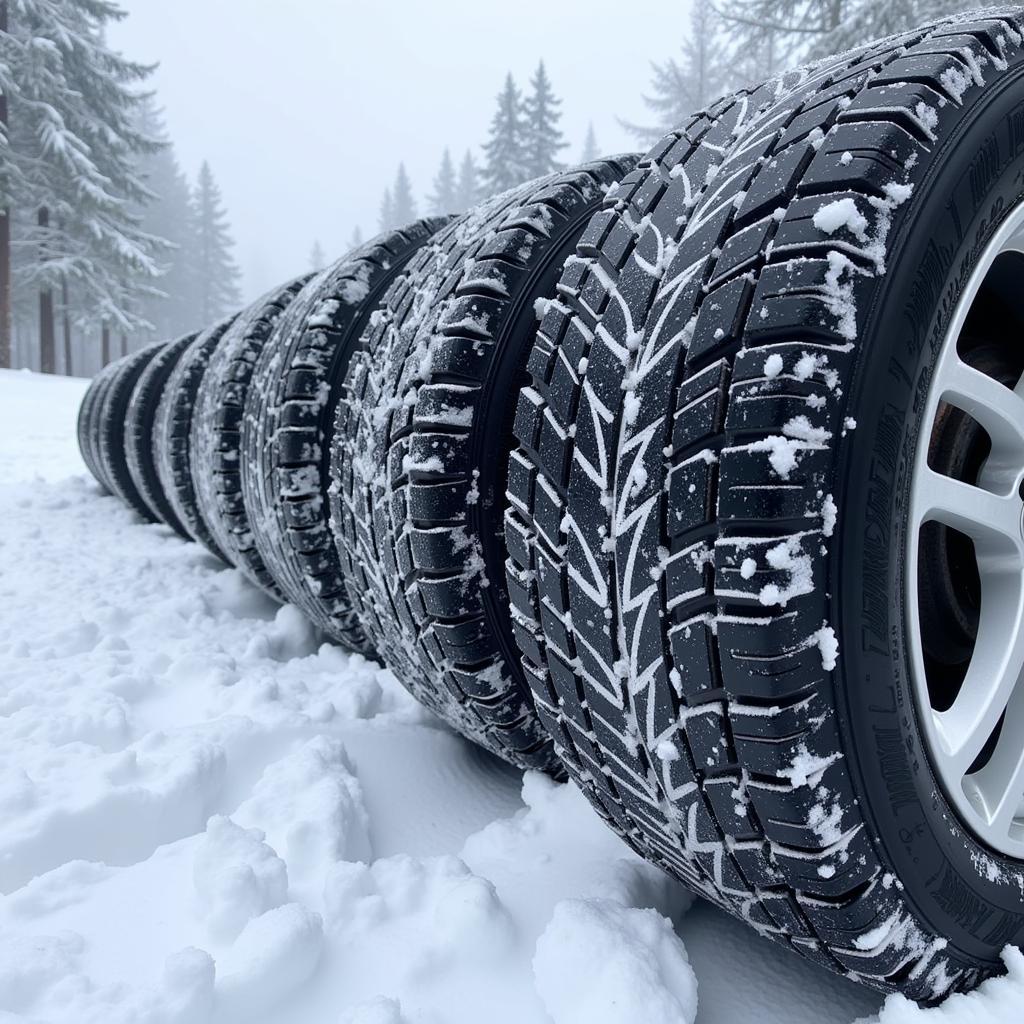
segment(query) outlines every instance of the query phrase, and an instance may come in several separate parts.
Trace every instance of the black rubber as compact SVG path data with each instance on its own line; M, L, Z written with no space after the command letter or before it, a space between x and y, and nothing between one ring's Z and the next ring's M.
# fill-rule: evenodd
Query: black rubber
M957 822L923 753L902 644L902 532L918 416L936 345L980 245L1022 193L1024 100L1020 7L943 23L852 52L722 101L658 143L593 218L549 305L529 364L533 380L520 399L509 477L508 574L516 632L538 709L573 777L605 819L638 851L759 930L825 966L880 989L932 1002L999 969L999 950L1024 938L1023 865L983 849ZM860 217L830 232L813 221L823 206L849 198Z
M166 383L157 409L153 439L159 483L179 523L191 538L201 543L225 563L232 564L216 543L197 500L193 482L192 461L192 423L197 393L213 352L236 317L230 315L198 335L181 354Z
M332 520L351 601L370 640L402 684L456 728L510 762L523 767L560 771L551 746L538 722L516 658L503 579L502 498L515 395L524 376L525 360L536 326L534 303L553 297L559 269L609 185L633 165L626 156L534 181L483 203L436 234L395 281L374 316L348 371L345 398L340 404L332 460Z
M157 465L157 454L154 448L154 437L157 412L164 389L179 359L198 335L192 333L170 342L154 355L139 377L131 396L126 419L126 451L128 470L137 493L153 519L166 524L188 540L189 534L177 516L161 485Z
M411 257L447 220L433 217L383 235L354 250L308 282L277 322L273 335L257 359L247 391L241 441L241 480L243 504L258 554L288 601L301 608L326 635L355 651L372 656L373 650L349 601L329 521L328 497L330 444L345 375L353 352L380 298Z
M108 364L93 377L87 388L80 405L77 421L77 437L79 450L88 470L103 489L109 491L98 456L98 411L102 403L102 396L110 379L116 371L118 364Z
M118 360L116 371L110 376L104 388L97 410L97 440L96 453L107 487L139 515L150 521L155 521L155 517L137 490L130 473L127 458L127 420L129 404L137 381L149 363L163 347L164 342L155 342Z
M192 477L198 505L218 550L224 553L231 563L268 594L281 601L285 597L256 547L242 493L242 419L255 364L272 339L275 325L309 278L304 276L268 292L239 315L214 349L199 386L191 428Z

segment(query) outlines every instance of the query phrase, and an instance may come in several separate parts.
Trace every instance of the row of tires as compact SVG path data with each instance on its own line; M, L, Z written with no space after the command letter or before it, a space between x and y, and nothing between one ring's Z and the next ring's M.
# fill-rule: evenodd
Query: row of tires
M639 157L611 158L525 184L454 218L427 219L374 239L315 276L294 280L201 334L149 346L104 369L87 390L78 422L81 453L96 479L140 514L202 544L274 597L300 607L330 639L388 665L415 696L462 733L518 767L568 774L631 847L764 933L820 964L877 987L932 1001L998 970L1001 947L1024 938L1024 852L982 827L951 791L910 654L921 632L929 672L939 656L926 631L964 611L962 557L946 534L935 534L929 566L958 559L913 619L907 609L906 509L928 423L922 397L992 234L1019 204L1024 180L1024 95L1020 8L942 22L829 60L718 101ZM977 466L954 446L946 476L977 491ZM1003 717L986 750L1024 742ZM984 402L958 403L944 399L986 424Z

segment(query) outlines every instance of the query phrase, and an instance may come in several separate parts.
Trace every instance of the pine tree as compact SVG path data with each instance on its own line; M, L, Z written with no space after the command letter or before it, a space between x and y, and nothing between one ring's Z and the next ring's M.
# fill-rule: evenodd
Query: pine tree
M0 60L0 369L13 366L13 348L11 278L11 195L14 176L10 167L8 127L8 96L9 84L6 76L9 72L4 61ZM0 47L6 54L9 24L8 0L0 0Z
M587 163L598 159L600 153L594 129L593 122L589 122L588 127L581 153L580 160L581 163Z
M691 9L691 30L682 47L682 59L669 58L662 63L652 62L651 95L643 95L643 101L656 119L655 124L645 125L623 122L624 126L645 143L654 142L667 132L683 125L692 114L702 109L724 92L728 85L729 64L721 31L720 19L709 0L695 0Z
M390 187L385 189L380 205L378 220L379 229L381 233L391 230L395 225L395 213L393 195Z
M841 3L837 1L833 4L840 11L832 24L815 38L808 51L809 57L822 57L854 48L874 39L906 31L930 20L969 9L972 5L954 0L847 0Z
M963 10L969 5L957 0L733 0L722 8L722 16L728 22L736 41L735 56L748 62L770 47L773 52L768 60L762 59L756 70L773 74L786 66L809 58L822 57L861 45L873 39L907 30L926 21Z
M484 190L488 195L500 193L528 179L526 164L526 146L521 95L511 73L508 73L502 90L497 97L497 108L492 120L488 140L484 145L485 162L482 174Z
M363 233L359 225L356 225L353 229L349 241L350 248L354 249L361 246L364 241Z
M411 183L406 171L404 163L400 163L396 173L396 177L392 192L393 202L393 224L397 227L404 227L416 219L417 215L416 203Z
M311 248L308 260L308 266L310 271L317 272L323 269L327 264L327 258L324 250L319 240L315 240Z
M151 70L112 51L105 43L105 26L125 14L112 0L15 0L7 32L0 35L0 87L7 101L8 129L0 149L0 208L8 208L12 243L12 302L16 310L31 310L38 295L42 367L55 369L54 295L63 294L66 281L79 302L74 320L80 326L112 324L124 332L145 324L138 310L160 268L156 258L161 242L141 229L135 212L149 195L136 170L137 157L154 149L156 143L139 131L135 122L142 95L138 87Z
M156 338L171 338L201 325L198 319L197 278L193 264L196 246L195 227L189 184L178 163L162 117L151 97L146 97L140 108L138 121L141 132L160 142L160 148L144 156L139 164L139 172L152 196L140 209L141 227L150 234L167 240L170 245L159 261L160 275L154 283L160 293L145 296L140 312L152 326Z
M568 145L558 125L561 115L559 108L562 102L554 94L542 59L531 81L531 92L523 104L524 166L527 178L538 178L563 168L564 164L557 160L558 153Z
M433 191L428 197L428 204L431 215L444 215L459 211L456 174L449 150L446 146L443 154L441 163L433 184Z
M195 248L193 264L198 290L198 319L201 324L210 324L235 310L241 303L239 284L240 273L232 255L234 245L228 224L221 193L208 162L204 161L201 166L193 196L193 212L195 227Z
M481 192L478 170L471 151L467 150L461 163L455 195L456 199L454 209L459 212L467 210L479 201Z
M733 84L739 86L757 84L806 58L809 52L823 36L834 30L844 17L850 0L733 0L718 8L733 40L730 62L734 71Z

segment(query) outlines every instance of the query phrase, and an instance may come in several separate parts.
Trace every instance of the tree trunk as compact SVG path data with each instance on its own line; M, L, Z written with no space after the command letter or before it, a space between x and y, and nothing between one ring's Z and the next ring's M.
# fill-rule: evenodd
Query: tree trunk
M12 351L11 346L11 263L10 240L10 210L6 207L0 210L0 368L7 368L11 366ZM0 126L5 132L8 121L8 107L6 94L0 94ZM6 33L8 28L8 0L0 0L0 33Z
M62 281L62 292L61 296L62 308L63 341L64 355L64 374L71 377L73 373L72 348L72 336L69 309L69 291L66 276Z
M110 360L110 331L108 323L104 322L102 326L101 335L101 368L109 364Z
M40 372L51 374L56 373L56 349L54 303L52 290L48 287L42 287L39 296L39 352ZM38 226L45 231L49 226L49 210L43 206L38 212ZM45 245L40 245L41 255L45 256Z

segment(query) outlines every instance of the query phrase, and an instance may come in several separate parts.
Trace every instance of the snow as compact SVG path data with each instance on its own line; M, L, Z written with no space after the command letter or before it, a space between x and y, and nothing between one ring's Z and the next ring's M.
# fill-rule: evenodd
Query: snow
M625 908L619 903L603 900L567 900L557 904L551 921L537 943L534 968L539 994L554 1024L589 1024L600 1019L608 1024L633 1024L640 1020L654 1024L693 1024L697 1010L697 982L683 946L667 919L651 910Z
M814 641L817 645L821 654L822 668L826 671L833 671L836 667L838 661L839 645L834 630L831 626L824 626L814 635Z
M1009 947L1004 951L1003 959L1007 969L1005 976L985 981L976 991L968 995L954 994L938 1007L925 1010L901 996L890 996L879 1014L860 1020L855 1024L1017 1024L1021 1016L1021 1008L1024 1003L1024 956L1015 948Z
M288 884L287 869L283 860L263 841L264 833L257 828L243 829L228 817L216 815L209 819L204 839L195 854L193 869L194 890L198 898L198 907L211 933L222 939L236 939L249 922L261 916L264 912L281 906L287 900Z
M868 226L866 218L858 210L854 199L846 197L821 206L814 215L813 222L816 229L828 234L832 234L843 227L848 228L858 239L865 240Z
M629 851L571 786L516 772L455 735L415 703L387 670L324 643L293 607L278 608L242 577L161 526L146 525L87 478L74 443L75 418L85 383L0 370L0 588L5 599L0 632L0 1019L58 1024L507 1024L644 1021L678 1024L846 1024L877 1019L882 998L797 957L698 899ZM891 998L881 1010L881 1024L1017 1020L1023 989L1020 953L1006 952L1010 976L927 1012ZM827 765L802 752L787 774L793 785L814 785Z
M824 537L831 537L834 531L838 516L838 510L831 493L824 498L821 510L822 524L823 522L822 531Z
M812 789L818 786L826 769L833 763L841 758L842 754L837 752L824 757L810 753L805 745L801 744L793 758L789 767L778 771L777 775L781 778L786 778L795 789L806 785Z
M770 467L781 480L788 480L790 473L798 466L800 453L810 450L821 450L824 446L817 438L821 436L813 431L807 431L802 429L807 422L805 417L798 417L788 423L789 433L804 436L792 436L772 435L746 445L733 446L725 451L747 451L767 453Z

